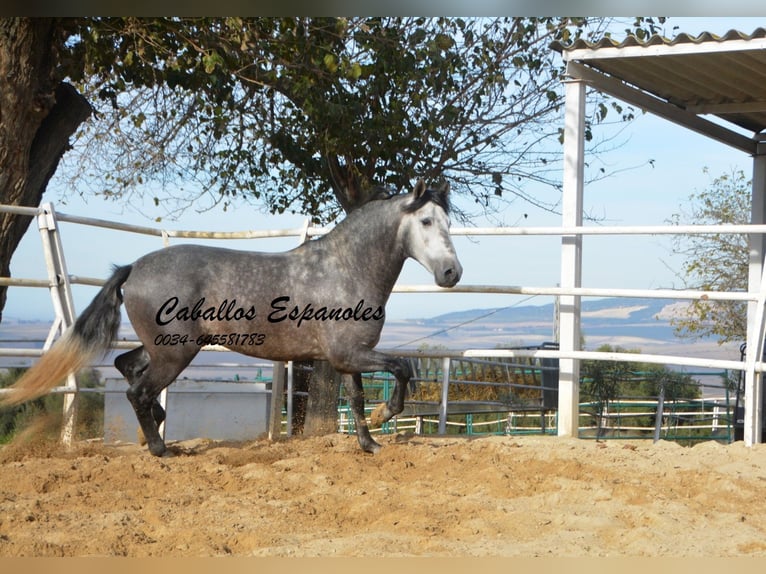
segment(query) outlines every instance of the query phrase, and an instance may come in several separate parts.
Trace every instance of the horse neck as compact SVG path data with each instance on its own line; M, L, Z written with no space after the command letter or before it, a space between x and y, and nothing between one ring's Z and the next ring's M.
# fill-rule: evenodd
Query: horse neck
M322 239L345 265L344 269L360 273L360 280L369 281L381 287L381 290L389 292L393 287L402 269L406 256L398 233L400 218L397 210L387 203L394 200L381 200L379 205L369 205L370 213L352 213L329 234Z

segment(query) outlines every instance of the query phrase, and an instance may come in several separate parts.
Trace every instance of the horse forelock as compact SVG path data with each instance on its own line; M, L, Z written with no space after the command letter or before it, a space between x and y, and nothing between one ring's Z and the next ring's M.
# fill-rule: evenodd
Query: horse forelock
M410 202L406 202L402 207L402 210L406 213L414 213L428 203L434 203L443 209L446 214L450 213L451 207L448 194L432 189L427 189L424 193Z

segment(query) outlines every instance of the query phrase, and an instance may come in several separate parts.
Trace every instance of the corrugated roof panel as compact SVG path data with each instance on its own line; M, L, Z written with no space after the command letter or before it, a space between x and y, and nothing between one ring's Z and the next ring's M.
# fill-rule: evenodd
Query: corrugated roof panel
M658 35L653 35L644 41L640 40L634 35L630 35L619 42L610 37L593 42L580 38L569 44L564 44L560 42L554 42L551 47L560 52L589 49L640 47L659 46L659 45L674 46L685 44L693 44L697 45L709 42L722 43L737 40L748 40L766 38L766 28L758 27L750 35L737 30L730 30L721 37L710 32L704 32L697 36L692 36L685 33L680 33L675 37L671 39Z

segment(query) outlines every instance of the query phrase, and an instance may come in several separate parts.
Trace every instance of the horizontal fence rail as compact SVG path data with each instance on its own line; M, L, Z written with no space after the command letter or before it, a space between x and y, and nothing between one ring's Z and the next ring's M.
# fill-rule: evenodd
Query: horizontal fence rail
M662 225L640 226L571 226L501 227L452 227L449 233L454 236L516 236L535 235L550 236L573 235L677 235L714 234L766 234L766 224L724 224L720 225ZM162 237L209 239L250 239L283 237L320 236L329 232L333 227L311 227L307 218L305 225L299 228L292 228L277 230L251 230L227 232L188 230L169 230L158 227L141 226L56 212L56 219L60 221ZM0 205L0 212L31 216L46 214L45 207L36 208Z
M615 297L726 301L757 301L758 293L663 289L568 288L497 285L457 285L451 288L443 288L431 285L407 285L398 284L393 288L396 293L478 293L524 295ZM708 234L743 234L766 233L766 225L695 225L641 226L517 227L451 228L450 234L456 236L611 235ZM277 230L251 230L227 232L176 230L120 223L107 220L77 216L57 212L56 218L60 221L130 232L160 237L194 239L219 239L223 240L321 236L329 232L329 227L310 227L308 219L303 227ZM35 279L0 278L0 285L50 287L49 281ZM0 205L0 211L28 215L39 215L45 213L44 208L29 208ZM69 275L70 283L101 286L106 280Z

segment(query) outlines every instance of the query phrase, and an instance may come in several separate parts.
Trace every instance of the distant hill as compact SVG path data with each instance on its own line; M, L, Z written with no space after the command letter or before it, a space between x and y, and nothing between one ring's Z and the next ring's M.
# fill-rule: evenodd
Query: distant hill
M677 306L678 302L674 300L646 298L641 299L625 298L609 298L611 299L588 300L582 302L582 312L583 322L597 322L601 320L624 322L654 322L670 306ZM437 324L469 321L485 316L492 322L552 321L554 314L554 304L538 305L532 305L513 307L481 309L475 309L444 314L428 319L421 319L417 321Z
M533 345L554 340L555 314L554 304L511 307L474 309L452 312L430 318L395 321L386 324L380 347L416 348L423 345L453 348L492 348L512 346ZM670 318L684 312L689 303L672 299L636 298L607 298L582 301L581 329L586 349L593 350L604 344L649 353L671 354L739 359L738 342L721 346L710 340L697 340L678 337L670 323Z

